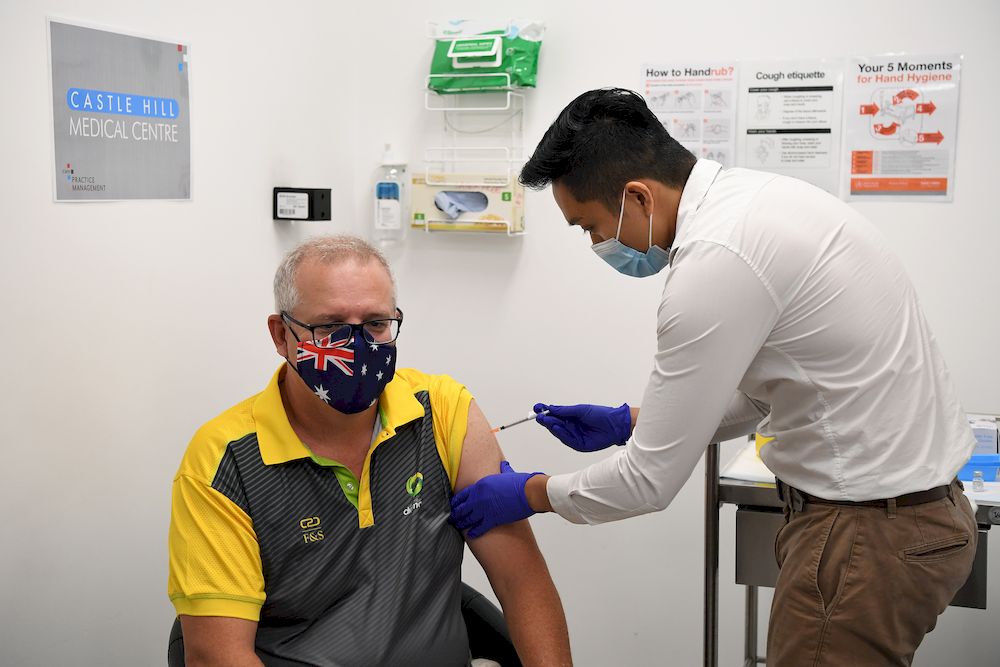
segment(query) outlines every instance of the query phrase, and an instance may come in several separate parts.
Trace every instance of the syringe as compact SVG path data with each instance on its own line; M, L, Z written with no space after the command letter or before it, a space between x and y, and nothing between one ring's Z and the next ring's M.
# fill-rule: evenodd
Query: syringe
M550 410L546 409L538 413L533 413L528 416L508 424L493 428L491 432L496 433L500 431L535 419L539 414L544 415L549 414Z

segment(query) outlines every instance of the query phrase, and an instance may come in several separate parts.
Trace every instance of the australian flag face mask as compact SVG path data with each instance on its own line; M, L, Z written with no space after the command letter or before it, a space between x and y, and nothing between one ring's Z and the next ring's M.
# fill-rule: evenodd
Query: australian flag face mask
M299 341L297 347L295 369L303 380L317 396L332 408L342 413L353 414L361 412L375 404L387 384L394 377L396 347L392 344L367 343L360 331L353 330L353 340L343 337L333 341L331 335L318 341Z

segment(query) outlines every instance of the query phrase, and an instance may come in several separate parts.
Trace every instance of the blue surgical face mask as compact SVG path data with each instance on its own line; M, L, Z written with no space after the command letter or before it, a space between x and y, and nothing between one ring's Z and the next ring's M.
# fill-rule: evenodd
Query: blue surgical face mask
M607 263L622 274L637 277L645 277L656 274L669 264L669 247L665 250L652 244L652 214L649 218L649 248L646 252L642 252L621 243L618 239L621 229L624 210L624 203L627 190L623 190L623 194L618 226L615 238L606 240L592 245L592 250Z

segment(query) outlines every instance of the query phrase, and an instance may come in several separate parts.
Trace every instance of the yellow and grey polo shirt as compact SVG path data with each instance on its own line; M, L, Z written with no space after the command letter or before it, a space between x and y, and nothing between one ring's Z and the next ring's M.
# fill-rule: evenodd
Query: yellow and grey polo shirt
M379 399L380 426L364 462L360 479L339 463L313 455L290 428L279 390L287 367L280 367L264 391L236 405L203 426L190 443L174 481L169 544L169 596L179 614L234 617L258 622L256 651L266 665L372 666L377 665L466 665L469 647L460 609L460 567L464 551L462 535L447 522L467 426L470 392L449 377L400 368Z

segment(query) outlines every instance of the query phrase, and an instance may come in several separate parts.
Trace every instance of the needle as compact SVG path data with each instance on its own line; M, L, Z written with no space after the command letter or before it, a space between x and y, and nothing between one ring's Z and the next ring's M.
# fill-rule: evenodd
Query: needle
M528 416L508 424L497 427L492 429L491 433L496 433L500 431L534 419L540 414L544 415L549 414L550 411L547 409L541 412L536 414L534 413Z

